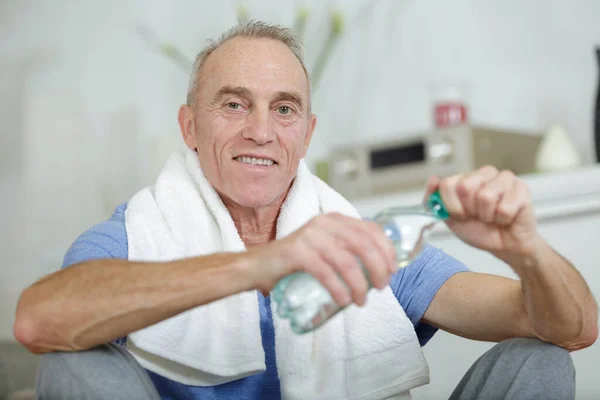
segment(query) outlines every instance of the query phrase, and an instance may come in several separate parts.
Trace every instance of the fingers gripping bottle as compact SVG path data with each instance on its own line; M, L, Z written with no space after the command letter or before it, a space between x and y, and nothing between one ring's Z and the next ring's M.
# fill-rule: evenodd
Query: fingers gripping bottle
M309 332L319 327L344 308L337 304L326 288L313 276L304 272L298 272L285 277L278 282L271 292L271 297L277 308L277 315L282 318L290 320L292 330L298 334ZM405 207L393 207L385 209L374 217L374 222L380 224L386 234L393 242L396 252L398 268L403 268L412 262L421 252L426 241L427 234L436 223L447 219L449 215L441 199L440 194L436 190L424 204ZM363 272L372 288L367 271L363 266Z

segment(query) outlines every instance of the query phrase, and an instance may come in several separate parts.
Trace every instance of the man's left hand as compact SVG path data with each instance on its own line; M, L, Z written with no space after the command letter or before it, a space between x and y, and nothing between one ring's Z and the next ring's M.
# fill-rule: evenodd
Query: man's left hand
M539 241L529 188L510 171L498 171L495 167L486 166L472 172L453 176L442 179L435 177L430 178L427 185L426 197L439 188L442 199L450 214L447 224L454 234L469 245L488 251L497 256L528 256L533 254Z

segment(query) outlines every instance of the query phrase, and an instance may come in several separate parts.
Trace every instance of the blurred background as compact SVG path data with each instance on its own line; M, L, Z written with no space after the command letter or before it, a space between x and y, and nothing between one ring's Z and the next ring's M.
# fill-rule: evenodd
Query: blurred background
M259 1L157 0L95 1L3 0L0 5L0 340L11 341L16 302L23 288L60 267L67 248L82 231L109 217L115 207L154 179L171 151L183 148L176 119L178 107L185 101L190 63L208 38L215 38L241 19L256 19L293 27L304 41L307 66L313 77L313 105L319 122L306 160L313 171L350 198L365 216L391 204L409 203L419 198L427 174L445 175L490 163L513 170L531 185L541 230L548 240L581 270L596 295L600 295L599 251L594 239L600 219L600 183L595 122L599 79L596 49L600 45L599 0L435 0ZM414 391L415 399L436 399L447 396L471 363L490 346L440 333L425 349L432 373L432 384ZM477 270L512 276L505 266L473 249L468 249L441 228L432 238L433 243ZM600 355L597 345L575 354L579 399L600 397L593 378Z

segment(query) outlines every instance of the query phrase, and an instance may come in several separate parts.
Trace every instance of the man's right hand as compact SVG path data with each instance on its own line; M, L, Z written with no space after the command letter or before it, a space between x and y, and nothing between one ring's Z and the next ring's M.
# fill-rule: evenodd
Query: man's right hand
M368 271L374 288L382 289L389 283L390 278L396 270L396 254L392 243L385 235L382 228L374 222L360 220L337 213L330 213L315 217L302 227L285 238L252 248L248 254L251 260L250 271L255 287L266 296L280 279L291 273L302 271L313 275L324 285L338 304L345 305L353 302L360 306L364 305L369 287L359 262L360 259ZM349 286L350 293L340 278Z

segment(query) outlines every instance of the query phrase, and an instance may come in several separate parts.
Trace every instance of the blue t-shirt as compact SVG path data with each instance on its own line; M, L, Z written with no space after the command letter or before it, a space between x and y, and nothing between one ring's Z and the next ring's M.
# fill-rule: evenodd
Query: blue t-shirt
M196 387L176 382L152 372L147 371L157 390L163 400L186 399L218 400L225 399L247 400L262 399L280 399L279 381L276 368L274 332L272 319L270 298L258 294L262 342L265 353L266 372L212 387ZM468 270L466 266L438 249L428 246L418 258L405 268L399 270L392 278L390 284L393 292L414 326L419 340L423 347L436 331L435 327L419 322L438 290L447 279L456 273ZM128 246L124 215L127 205L120 204L109 219L94 226L79 236L66 253L63 264L63 268L88 260L109 258L128 259ZM126 337L115 341L122 345L126 342Z

